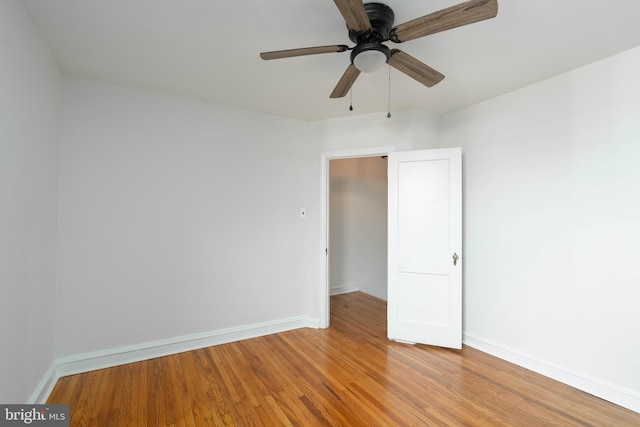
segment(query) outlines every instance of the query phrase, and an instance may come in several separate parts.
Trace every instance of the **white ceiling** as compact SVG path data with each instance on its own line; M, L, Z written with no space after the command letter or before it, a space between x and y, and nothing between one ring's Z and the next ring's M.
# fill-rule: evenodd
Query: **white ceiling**
M332 0L22 0L37 28L49 45L58 64L65 73L130 85L303 120L315 120L358 114L387 111L389 67L372 74L361 74L353 87L353 112L348 111L349 97L330 100L329 95L349 63L349 52L337 53L264 61L258 57L261 51L339 44L351 45L343 19ZM429 89L391 68L391 110L414 108L438 114L453 111L539 81L640 45L640 0L499 0L499 12L496 18L397 45L386 43L391 47L400 48L447 76L441 83ZM396 15L395 25L461 2L457 0L386 0Z

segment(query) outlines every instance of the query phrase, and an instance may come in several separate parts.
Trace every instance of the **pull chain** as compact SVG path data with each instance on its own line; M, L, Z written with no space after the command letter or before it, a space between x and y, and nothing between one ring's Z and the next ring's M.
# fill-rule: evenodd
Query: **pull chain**
M391 118L390 107L391 88L391 66L389 66L388 88L388 111L387 118Z
M352 99L353 95L353 89L350 89L350 102L349 111L353 111Z

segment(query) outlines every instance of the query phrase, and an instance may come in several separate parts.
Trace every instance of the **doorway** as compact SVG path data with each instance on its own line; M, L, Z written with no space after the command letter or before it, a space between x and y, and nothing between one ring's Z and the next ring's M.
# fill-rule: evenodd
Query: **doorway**
M322 164L321 219L324 231L322 263L326 266L321 271L321 313L326 315L320 319L319 327L330 327L330 276L329 261L330 235L329 216L330 160L357 157L388 156L388 211L389 215L388 244L388 330L390 339L461 349L462 335L462 264L462 185L461 148L449 148L400 152L389 150L362 150L355 152L324 153L321 157Z
M321 221L323 226L324 246L323 262L325 267L321 270L322 290L320 313L325 315L319 327L330 327L330 295L358 290L386 300L387 277L386 272L386 241L387 237L386 218L387 213L386 172L386 157L388 153L395 151L394 147L380 147L380 148L322 153L322 176ZM332 165L335 173L331 174Z
M387 300L387 209L388 203L387 156L337 159L329 160L329 295L360 291L383 300Z

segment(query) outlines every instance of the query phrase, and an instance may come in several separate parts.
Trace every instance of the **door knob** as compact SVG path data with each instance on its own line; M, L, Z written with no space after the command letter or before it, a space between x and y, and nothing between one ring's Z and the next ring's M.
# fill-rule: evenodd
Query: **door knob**
M456 252L455 254L454 252L453 257L453 265L456 266L457 264L457 260L458 262L459 257Z

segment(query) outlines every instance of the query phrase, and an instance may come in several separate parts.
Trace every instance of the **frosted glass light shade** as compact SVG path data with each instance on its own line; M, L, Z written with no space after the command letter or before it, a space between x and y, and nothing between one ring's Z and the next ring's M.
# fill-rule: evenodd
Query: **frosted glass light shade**
M353 62L356 68L362 72L369 73L374 72L380 69L387 61L387 55L383 52L379 50L365 50L360 52L354 57Z

